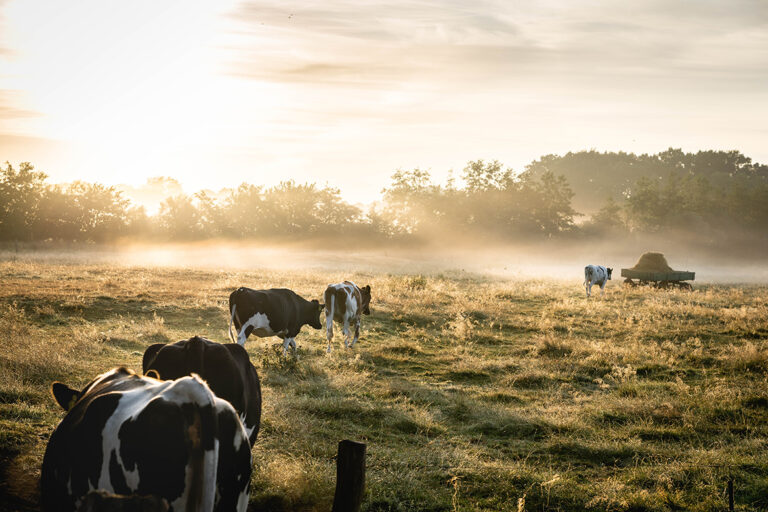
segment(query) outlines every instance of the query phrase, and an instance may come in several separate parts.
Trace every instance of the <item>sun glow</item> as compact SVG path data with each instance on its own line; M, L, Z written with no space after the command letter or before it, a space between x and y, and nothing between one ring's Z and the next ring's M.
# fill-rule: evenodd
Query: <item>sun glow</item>
M761 120L767 115L765 10L751 3L718 0L694 7L685 2L539 2L515 3L481 0L473 4L442 1L369 3L259 0L128 2L28 0L0 0L0 161L30 161L58 182L76 180L137 184L153 176L173 176L189 190L235 186L243 181L270 186L287 179L337 185L350 201L374 201L397 168L429 168L441 180L474 159L497 159L519 171L541 155L588 149L655 153L674 146L691 152L701 149L739 149L759 162L768 159Z
M7 69L6 82L12 90L23 91L24 108L40 114L13 121L15 131L22 134L65 141L81 166L79 178L112 182L117 175L125 182L142 182L146 175L136 176L136 170L151 166L155 174L171 174L191 156L214 159L218 147L245 148L261 138L275 118L282 99L280 87L263 82L239 80L221 70L227 38L222 36L227 19L224 14L232 5L204 3L188 9L185 2L134 2L123 4L95 1L72 3L12 2L6 12L7 39L11 47L20 49L12 55ZM196 186L194 175L190 175L186 185ZM102 173L113 175L108 180Z

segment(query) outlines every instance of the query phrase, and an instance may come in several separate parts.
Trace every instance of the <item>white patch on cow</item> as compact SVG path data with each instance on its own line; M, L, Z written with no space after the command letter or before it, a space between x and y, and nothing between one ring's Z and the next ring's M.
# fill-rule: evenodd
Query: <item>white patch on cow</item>
M128 471L124 466L121 458L118 451L118 460L120 465L123 469L123 473L126 480L126 484L130 489L134 491L138 489L140 476L139 475L138 464L134 471Z
M279 336L284 335L286 331L275 332L271 329L267 315L263 313L256 313L247 320L242 326L238 335L237 343L241 345L245 345L246 335L246 328L250 326L254 328L251 333L259 337Z
M234 448L236 453L238 451L241 445L243 440L240 436L236 435L235 434L233 441ZM245 432L250 437L250 433L243 423L241 423L244 428Z
M247 426L249 425L246 423L246 417L245 413L241 413L239 417L247 434L248 439L250 440L251 435L255 429L255 424L251 426ZM236 448L237 450L237 445Z
M205 383L196 374L173 381L144 381L149 383L143 387L122 391L116 409L106 422L102 431L102 448L103 458L97 488L111 492L116 492L110 480L109 463L112 452L116 452L117 460L130 490L134 491L138 488L140 477L138 469L128 472L120 456L120 442L118 436L119 429L126 421L135 419L152 399L160 397L173 403L194 403L200 406L214 405L214 401L220 401L232 408L228 403L216 398ZM205 451L203 482L214 482L204 487L200 510L213 510L218 454L218 449ZM173 510L182 510L191 490L192 469L189 465L185 470L187 486L181 496L173 502Z
M239 512L245 512L247 509L249 498L249 485L246 485L243 491L239 494L236 509Z

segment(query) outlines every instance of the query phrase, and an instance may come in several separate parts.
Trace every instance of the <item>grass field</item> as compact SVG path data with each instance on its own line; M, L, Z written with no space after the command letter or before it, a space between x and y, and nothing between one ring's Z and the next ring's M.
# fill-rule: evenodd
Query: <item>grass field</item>
M235 287L288 287L309 298L318 298L327 284L347 278L373 287L372 316L364 318L360 344L345 351L338 330L332 355L325 355L325 333L305 327L297 339L300 359L281 358L279 340L250 338L245 345L262 379L264 398L262 429L253 451L252 510L330 510L334 490L336 442L346 438L367 443L367 485L364 510L475 510L718 511L727 509L726 480L734 478L737 510L768 510L768 286L699 285L694 292L627 290L612 281L605 298L585 299L580 282L502 280L457 272L421 276L264 270L249 272L9 262L0 263L0 497L4 509L36 509L39 470L47 439L63 415L47 391L53 379L81 387L97 374L119 364L140 370L143 350L150 343L175 341L197 335L227 342L227 297Z

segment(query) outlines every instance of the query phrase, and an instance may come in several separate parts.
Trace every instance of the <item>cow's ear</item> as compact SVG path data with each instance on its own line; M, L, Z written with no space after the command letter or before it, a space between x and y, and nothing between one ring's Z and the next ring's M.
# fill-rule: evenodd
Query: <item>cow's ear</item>
M145 375L149 368L155 357L160 350L160 349L166 345L162 343L159 343L148 346L143 355L142 366L142 371Z
M51 387L51 392L55 400L65 411L69 411L74 405L80 397L80 392L79 392L60 382L54 382Z
M371 289L371 286L370 285L366 285L364 288L366 291L370 293Z

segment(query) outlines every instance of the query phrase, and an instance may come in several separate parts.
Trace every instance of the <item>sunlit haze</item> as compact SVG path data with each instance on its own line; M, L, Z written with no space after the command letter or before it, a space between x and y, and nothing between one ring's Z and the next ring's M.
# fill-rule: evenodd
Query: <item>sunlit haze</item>
M78 1L0 0L0 161L30 161L57 183L78 180L139 185L152 175L178 178L186 190L231 188L242 182L272 185L285 178L339 186L345 199L354 203L374 200L396 169L426 168L441 180L473 158L497 159L519 171L540 155L594 148L607 151L656 152L671 146L692 152L701 149L737 149L761 163L768 160L768 3L761 1L625 1L469 2L439 1L370 3L345 1L287 2Z

